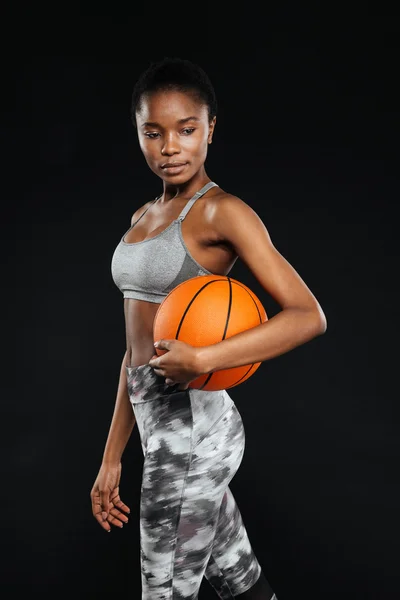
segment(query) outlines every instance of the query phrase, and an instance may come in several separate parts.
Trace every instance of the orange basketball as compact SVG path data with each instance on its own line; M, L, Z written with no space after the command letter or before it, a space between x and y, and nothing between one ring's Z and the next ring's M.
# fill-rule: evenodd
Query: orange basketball
M177 339L197 347L214 344L243 331L259 325L267 320L266 311L256 295L244 284L227 276L212 275L194 277L178 285L164 298L156 313L153 326L154 341L162 339ZM190 388L211 391L231 388L246 381L257 369L261 362L222 370L200 376L190 383ZM167 351L156 348L156 354L161 355Z

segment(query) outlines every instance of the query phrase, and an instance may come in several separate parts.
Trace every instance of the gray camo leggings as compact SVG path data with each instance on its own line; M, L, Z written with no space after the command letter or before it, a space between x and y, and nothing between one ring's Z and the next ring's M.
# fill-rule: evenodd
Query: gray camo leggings
M276 599L261 570L260 565L253 551L237 505L228 485L238 469L244 453L245 433L241 417L233 401L225 390L210 392L191 389L183 391L176 390L178 386L167 386L163 377L156 375L152 367L146 364L126 367L128 390L140 436L144 457L140 507L140 547L142 590L142 600L196 600L204 575L221 599L241 598L267 600Z

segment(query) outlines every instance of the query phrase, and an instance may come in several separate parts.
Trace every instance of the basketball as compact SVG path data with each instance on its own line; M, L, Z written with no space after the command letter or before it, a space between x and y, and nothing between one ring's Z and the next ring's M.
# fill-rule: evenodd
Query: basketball
M164 298L155 315L153 327L153 341L164 339L176 339L197 347L212 345L243 331L259 325L268 319L265 309L256 295L244 284L227 276L213 275L214 274L194 277L178 285ZM251 364L222 370L202 375L191 382L188 387L206 391L213 391L231 388L241 384L252 376L262 363ZM156 348L156 354L161 355L168 351Z

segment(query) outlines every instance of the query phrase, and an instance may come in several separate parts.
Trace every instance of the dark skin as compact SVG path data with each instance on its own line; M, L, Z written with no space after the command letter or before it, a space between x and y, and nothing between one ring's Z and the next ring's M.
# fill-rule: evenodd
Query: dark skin
M133 299L123 299L126 328L126 364L133 366L149 363L169 384L180 383L180 389L187 389L191 381L203 374L216 370L264 361L284 353L324 332L326 328L326 320L319 303L296 271L276 249L263 222L248 204L218 187L214 187L197 200L182 223L182 234L190 253L201 266L215 274L226 275L237 257L241 258L266 291L283 309L264 324L208 347L198 348L177 340L160 340L158 348L164 353L160 357L155 352L153 336L153 323L159 304ZM209 119L207 107L192 94L166 90L143 97L140 109L136 114L139 144L149 167L163 182L163 194L125 238L125 242L134 243L153 237L165 229L179 214L189 199L210 180L204 165L215 127L216 119ZM121 528L129 509L119 498L120 460L124 444L119 439L126 439L132 427L132 410L121 382L121 386L101 468L91 493L93 514L103 528L109 532L111 524ZM139 208L132 216L131 224L138 219L150 203ZM174 168L162 167L167 163L177 163L181 165ZM122 423L130 421L129 428Z
M209 123L207 107L201 104L191 95L175 92L153 94L144 100L140 111L137 115L137 122L139 143L147 163L152 171L163 180L163 195L130 232L124 240L129 243L136 242L153 237L165 229L179 214L191 196L210 180L205 171L204 164L215 126L215 119ZM228 272L235 257L234 250L218 236L211 226L212 212L218 199L225 193L219 188L213 188L196 202L182 224L182 234L192 256L207 269L215 273L224 274ZM138 300L124 299L127 339L127 347L130 351L129 360L131 365L147 364L154 354L153 337L153 321L159 305ZM187 163L180 174L171 173L160 165L170 162L182 162ZM132 222L139 218L148 205L137 210L132 218Z

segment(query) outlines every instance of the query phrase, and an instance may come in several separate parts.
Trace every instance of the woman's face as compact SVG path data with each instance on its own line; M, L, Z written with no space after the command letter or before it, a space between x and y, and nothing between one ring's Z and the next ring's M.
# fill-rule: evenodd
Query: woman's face
M175 91L160 91L142 97L140 109L136 114L136 119L139 143L147 163L152 171L167 183L175 185L183 184L195 175L204 164L207 154L208 145L211 141L216 119L209 122L207 106L202 104L193 94Z

